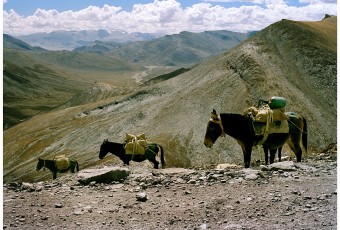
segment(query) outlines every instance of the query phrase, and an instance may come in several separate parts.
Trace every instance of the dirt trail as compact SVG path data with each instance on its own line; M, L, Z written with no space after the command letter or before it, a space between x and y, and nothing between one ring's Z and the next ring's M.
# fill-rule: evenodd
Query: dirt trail
M184 229L319 229L336 229L337 223L336 217L337 209L336 173L337 165L336 159L328 155L323 155L303 163L285 162L295 167L293 171L284 169L263 171L258 167L246 170L241 167L229 168L223 170L209 169L165 169L155 170L142 164L134 163L129 167L132 173L127 180L121 183L80 185L76 179L76 175L66 174L52 181L33 183L13 183L5 185L3 189L4 229ZM143 199L136 199L139 195Z

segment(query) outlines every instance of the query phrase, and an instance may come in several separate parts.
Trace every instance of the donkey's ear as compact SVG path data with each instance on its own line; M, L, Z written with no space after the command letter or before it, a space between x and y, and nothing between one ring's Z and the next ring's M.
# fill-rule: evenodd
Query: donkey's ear
M217 113L215 109L213 109L212 114L217 115Z

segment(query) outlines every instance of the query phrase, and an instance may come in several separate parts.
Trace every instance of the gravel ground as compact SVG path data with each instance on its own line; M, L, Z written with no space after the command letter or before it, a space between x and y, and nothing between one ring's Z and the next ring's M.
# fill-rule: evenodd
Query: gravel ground
M76 179L76 174L64 174L55 180L35 183L15 183L5 184L3 188L3 229L262 229L336 229L337 223L336 215L337 211L337 163L335 158L325 155L303 163L284 162L294 166L294 170L287 169L273 169L265 172L258 166L251 169L244 169L240 167L229 167L225 169L189 169L175 168L154 170L142 164L135 163L130 166L132 174L123 182L116 182L109 184L100 184L92 183L86 186L78 183Z

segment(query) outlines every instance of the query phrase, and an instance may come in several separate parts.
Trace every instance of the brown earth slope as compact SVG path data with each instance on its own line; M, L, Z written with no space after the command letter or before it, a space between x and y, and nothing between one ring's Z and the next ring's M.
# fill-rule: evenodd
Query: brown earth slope
M82 168L98 165L109 162L114 163L118 160L111 156L102 161L98 160L98 150L105 137L112 141L122 141L126 133L146 133L150 141L156 141L164 146L168 167L189 167L226 162L242 164L243 159L240 147L235 140L229 137L218 140L213 149L208 149L202 144L207 122L213 107L219 112L228 112L241 113L247 107L255 103L254 97L269 98L274 95L286 97L288 101L287 110L300 113L307 118L310 150L324 148L336 140L336 17L331 17L318 22L299 22L284 20L273 24L233 49L201 64L187 72L164 82L142 88L124 99L114 99L61 110L38 116L9 129L4 132L4 181L37 181L49 177L49 173L38 173L34 171L37 157L50 158L56 155L65 154L78 160ZM259 160L261 150L254 149L253 161ZM284 154L290 154L287 149Z
M142 67L128 63L119 59L99 56L94 54L81 54L64 51L57 52L47 51L35 51L9 47L4 49L4 57L3 80L4 90L3 94L4 100L4 130L39 113L45 113L52 110L67 101L75 95L81 92L98 81L103 81L109 83L116 83L115 79L119 78L121 83L125 79L125 84L117 84L117 86L136 86L135 80L126 76L145 70ZM8 46L13 44L9 42L3 44Z

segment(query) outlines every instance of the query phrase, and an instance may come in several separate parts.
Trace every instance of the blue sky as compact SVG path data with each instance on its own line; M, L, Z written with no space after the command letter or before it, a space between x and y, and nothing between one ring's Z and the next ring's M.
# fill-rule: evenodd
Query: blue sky
M101 7L105 4L119 6L123 7L123 10L130 11L135 3L149 3L154 1L146 0L135 1L119 0L71 0L67 1L59 0L7 0L7 2L4 6L4 10L8 10L13 9L21 15L26 16L32 15L39 8L47 10L55 9L59 12L69 10L73 10L75 11L83 9L91 5Z
M28 16L33 14L39 8L47 10L55 9L59 12L69 10L77 11L78 10L83 9L91 5L101 7L105 4L119 6L125 11L131 11L134 4L139 4L152 3L153 0L93 0L71 0L67 1L59 0L7 0L6 4L4 4L4 10L9 11L7 10L13 9L19 14L23 16ZM210 1L188 0L182 0L180 2L181 6L185 8L197 3L204 2L209 2L214 5L219 5L227 7L239 7L243 5L254 5L253 1ZM295 6L302 6L307 4L295 0L289 1L290 5Z
M57 30L82 30L105 29L109 30L122 29L128 32L144 32L170 34L177 33L184 30L195 32L200 32L206 30L228 30L242 32L262 29L271 24L282 19L287 19L303 21L312 21L321 20L325 14L337 15L337 7L336 0L195 0L136 0L132 1L122 0L3 0L3 25L4 32L14 35L42 32L49 32Z

